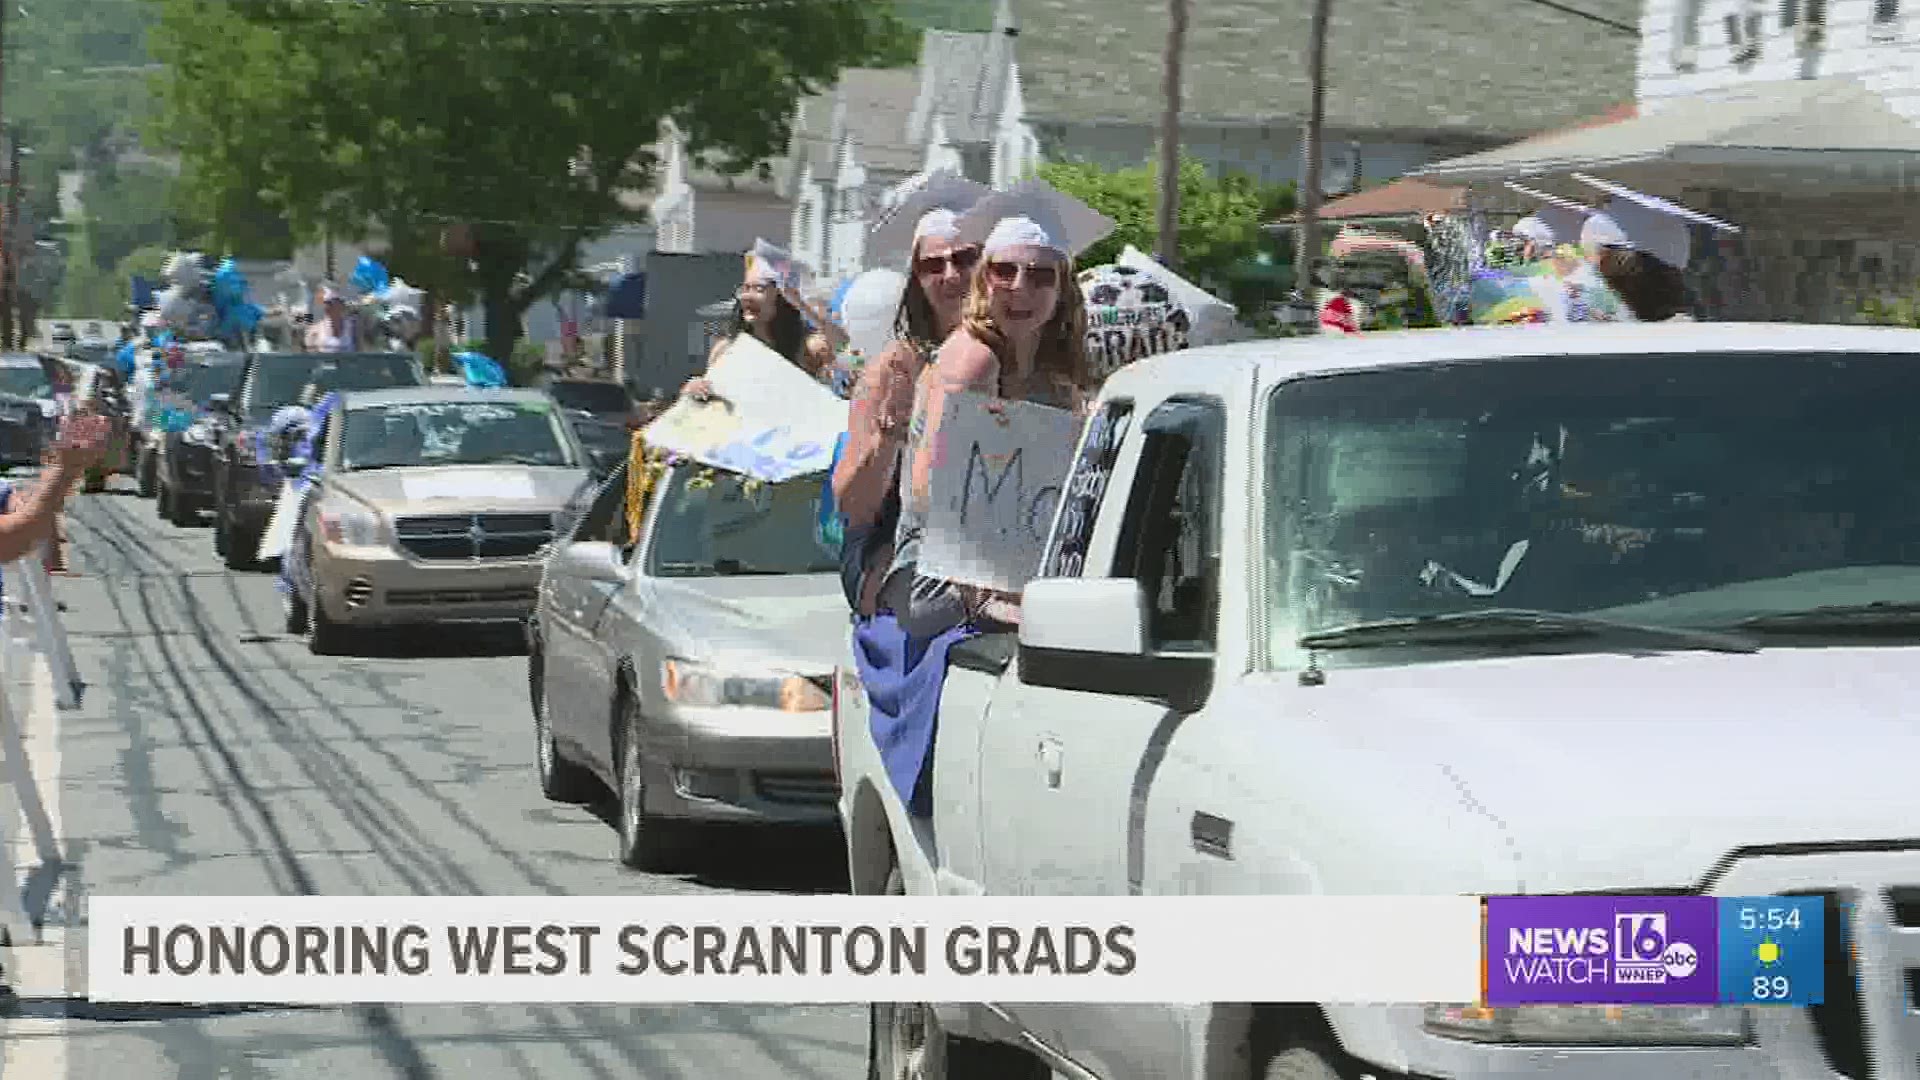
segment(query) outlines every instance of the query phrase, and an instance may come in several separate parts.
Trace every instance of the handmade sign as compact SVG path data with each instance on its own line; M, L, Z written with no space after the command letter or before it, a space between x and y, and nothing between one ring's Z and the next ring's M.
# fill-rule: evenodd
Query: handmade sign
M849 403L748 334L735 338L706 373L717 400L701 403L685 397L645 429L646 444L652 449L772 483L829 469L835 441L847 428Z
M999 416L988 411L989 398L975 394L949 395L934 444L934 460L920 561L921 573L955 582L1016 593L1036 574L1072 459L1080 421L1069 411L1023 402L1004 402Z
M1237 311L1233 304L1216 296L1186 279L1132 245L1127 245L1115 262L1116 266L1144 272L1152 275L1166 285L1174 302L1186 309L1192 321L1189 337L1191 347L1197 348L1231 341L1241 336Z
M1086 347L1094 376L1103 379L1118 369L1143 358L1189 347L1193 324L1192 313L1174 297L1167 284L1148 272L1116 264L1087 269L1079 278L1087 310Z

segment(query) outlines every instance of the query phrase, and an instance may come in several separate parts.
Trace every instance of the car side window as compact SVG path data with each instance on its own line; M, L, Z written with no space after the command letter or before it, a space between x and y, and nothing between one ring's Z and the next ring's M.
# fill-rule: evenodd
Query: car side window
M1040 577L1076 577L1082 574L1087 551L1096 525L1097 513L1120 450L1131 424L1133 401L1118 398L1105 403L1088 424L1064 489L1062 510L1041 566Z
M1216 645L1219 607L1220 538L1225 456L1226 412L1222 403L1214 399L1172 399L1149 412L1142 425L1143 443L1111 574L1134 579L1142 584L1148 601L1147 645L1156 652L1210 653Z
M602 485L588 509L577 524L572 537L575 542L603 542L626 548L630 546L627 534L626 519L627 487L626 466L614 471Z

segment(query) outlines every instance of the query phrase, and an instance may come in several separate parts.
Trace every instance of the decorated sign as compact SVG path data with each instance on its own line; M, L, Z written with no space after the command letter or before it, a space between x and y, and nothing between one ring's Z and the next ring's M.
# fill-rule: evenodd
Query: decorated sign
M937 433L920 562L922 573L956 582L1015 593L1036 574L1071 462L1081 423L1072 412L1025 402L1003 402L998 416L988 410L991 399L977 394L948 395Z
M706 373L715 398L704 403L685 397L645 429L645 442L650 449L773 483L829 469L836 439L847 428L849 403L747 333L735 338Z
M1132 267L1109 265L1087 269L1079 278L1087 309L1086 347L1094 376L1100 379L1138 359L1186 348L1191 344L1192 315L1155 276Z

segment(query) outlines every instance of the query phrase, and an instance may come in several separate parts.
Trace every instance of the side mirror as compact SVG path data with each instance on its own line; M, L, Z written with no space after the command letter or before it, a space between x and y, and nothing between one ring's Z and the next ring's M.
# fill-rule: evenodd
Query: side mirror
M617 583L624 581L626 574L621 550L614 545L606 542L587 541L569 544L559 549L554 558L553 570L564 575L594 582Z
M1031 686L1159 702L1180 713L1196 711L1205 704L1213 685L1214 659L1211 653L1154 651L1149 646L1147 598L1141 585L1131 578L1035 578L1022 590L1019 659L1020 681Z

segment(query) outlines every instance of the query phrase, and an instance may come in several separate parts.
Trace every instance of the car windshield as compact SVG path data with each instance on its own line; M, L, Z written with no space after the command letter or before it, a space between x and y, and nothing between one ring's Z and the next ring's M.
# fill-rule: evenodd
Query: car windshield
M341 463L344 471L405 467L498 464L575 467L579 459L551 405L543 400L416 402L352 406L345 413L342 432Z
M1920 433L1907 408L1920 388L1920 356L1797 353L1592 356L1459 363L1339 374L1284 383L1272 394L1266 464L1270 656L1298 662L1301 636L1324 641L1380 621L1425 620L1426 629L1454 633L1464 613L1485 612L1484 625L1513 622L1510 612L1576 613L1653 626L1724 628L1752 618L1863 602L1920 603Z
M715 472L701 480L702 470L683 466L673 468L654 529L647 570L654 577L707 577L737 575L786 575L834 572L839 566L837 550L823 545L817 538L816 527L823 479L817 475L777 484L760 484L729 473Z
M52 397L52 388L45 369L38 361L22 362L10 360L0 363L0 393L38 399Z
M630 398L623 387L613 382L589 381L555 381L546 388L565 409L599 413L625 413L631 406Z
M425 374L416 358L405 353L340 354L299 353L261 355L249 396L249 413L256 418L269 417L277 408L296 403L307 386L313 383L322 394L331 391L371 390L424 385Z

